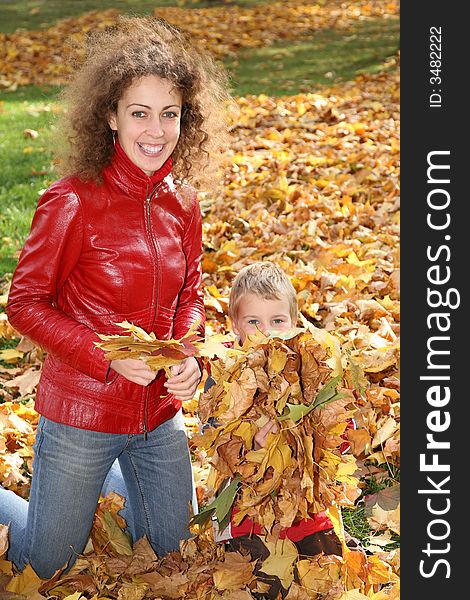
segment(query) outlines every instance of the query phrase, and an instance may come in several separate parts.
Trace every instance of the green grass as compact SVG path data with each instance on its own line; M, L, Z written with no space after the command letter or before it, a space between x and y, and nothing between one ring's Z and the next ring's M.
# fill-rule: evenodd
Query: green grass
M370 537L371 531L365 513L365 508L363 504L359 504L352 508L343 508L341 512L342 514L344 528L350 535L358 540L362 546L366 546L370 544Z
M362 547L366 547L373 543L373 538L370 536L376 533L370 528L365 512L365 507L363 503L359 502L353 508L343 508L341 512L343 520L343 524L346 531L353 537L358 540ZM391 539L384 549L391 550L400 546L400 537L393 532L392 531Z
M390 18L360 22L352 31L322 30L315 33L311 38L291 43L279 43L263 48L241 52L238 58L227 62L236 91L241 95L265 93L271 95L289 95L301 92L315 92L319 87L337 82L351 80L361 73L374 73L381 69L385 60L390 56L395 54L399 47L399 18Z
M52 157L49 139L54 115L54 106L55 91L29 87L10 94L4 93L0 95L0 162L2 166L0 172L0 274L12 271L16 263L16 254L21 248L29 229L32 216L41 189L46 188L55 178L52 167ZM34 139L25 135L26 128L37 131L39 135Z
M399 483L400 479L400 472L399 467L390 463L385 463L379 467L384 469L383 476L379 479L374 475L364 476L361 481L362 485L362 491L361 496L357 499L354 507L349 508L343 507L341 512L345 529L350 535L358 540L362 546L367 547L371 542L371 536L374 532L370 527L367 518L365 505L364 501L366 496L374 494L386 488ZM391 541L386 547L387 551L400 546L400 537L392 531Z
M204 7L231 4L247 5L259 3L264 0L233 0L227 1L221 0L217 1L203 0L100 0L99 3L93 0L26 0L21 2L0 0L0 32L11 33L20 28L31 30L46 28L51 26L59 19L78 16L93 10L106 10L112 8L118 9L122 14L135 14L139 15L152 14L155 8L159 6L178 6L188 8Z

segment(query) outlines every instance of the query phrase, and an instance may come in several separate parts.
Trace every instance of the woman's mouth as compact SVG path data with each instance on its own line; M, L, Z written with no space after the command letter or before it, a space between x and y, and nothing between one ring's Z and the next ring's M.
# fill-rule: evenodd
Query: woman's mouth
M161 144L157 145L153 144L148 144L138 143L139 148L143 151L143 153L149 156L155 156L162 152L164 146Z

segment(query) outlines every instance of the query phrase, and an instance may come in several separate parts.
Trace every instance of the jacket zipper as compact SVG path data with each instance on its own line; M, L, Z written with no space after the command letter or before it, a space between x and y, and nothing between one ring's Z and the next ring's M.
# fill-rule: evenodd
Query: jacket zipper
M159 254L156 242L153 235L151 225L151 209L150 205L152 197L163 183L162 181L156 185L150 193L148 193L148 185L146 192L146 215L147 225L149 233L155 253L155 256L158 262ZM147 425L147 419L148 399L149 391L147 386L145 391L144 406L144 415L143 426L144 440L147 440L148 436ZM156 289L156 296L154 304L154 311L152 319L152 324L155 320L155 318L158 300L159 291L157 284Z

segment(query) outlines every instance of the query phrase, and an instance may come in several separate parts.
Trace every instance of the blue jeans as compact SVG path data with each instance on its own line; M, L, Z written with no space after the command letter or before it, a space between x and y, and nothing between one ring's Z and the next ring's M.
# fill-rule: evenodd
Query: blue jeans
M194 502L192 471L183 417L181 409L177 415L147 434L147 439L141 434L112 434L90 431L56 423L41 417L38 425L34 447L35 454L29 503L7 490L0 487L0 523L10 524L10 545L7 557L21 570L29 562L40 578L48 578L65 565L72 566L78 554L82 553L88 540L98 500L106 477L116 458L119 462L124 488L114 490L120 493L125 490L132 518L129 524L134 541L146 535L158 556L179 549L179 541L189 537L189 505Z

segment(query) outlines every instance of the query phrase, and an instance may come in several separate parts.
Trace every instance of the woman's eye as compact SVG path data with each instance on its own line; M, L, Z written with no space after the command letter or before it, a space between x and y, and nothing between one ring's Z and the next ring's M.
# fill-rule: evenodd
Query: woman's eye
M173 119L178 118L179 114L173 111L165 111L167 112L163 113L163 117L169 119Z
M132 114L132 116L137 118L141 118L145 117L145 112L143 111L133 111Z

